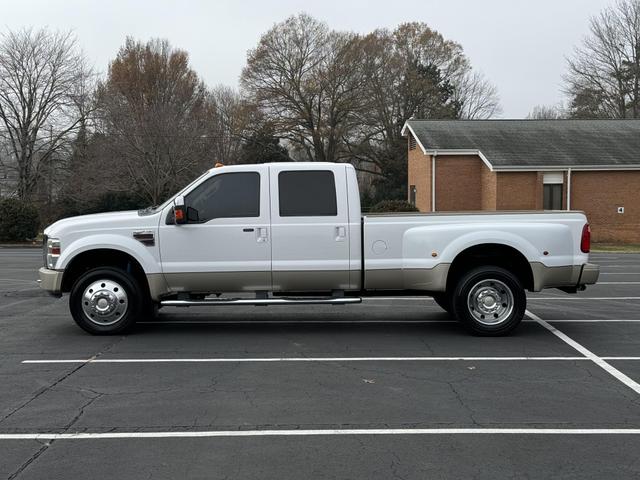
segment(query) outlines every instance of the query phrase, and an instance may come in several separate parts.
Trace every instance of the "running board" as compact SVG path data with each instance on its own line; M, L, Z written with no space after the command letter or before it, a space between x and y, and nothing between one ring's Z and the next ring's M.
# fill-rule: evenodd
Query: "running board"
M361 303L363 298L357 297L339 297L317 298L310 298L241 298L219 299L185 300L165 300L160 302L161 306L185 307L194 306L208 306L231 305L298 305L321 304L327 304L336 305Z

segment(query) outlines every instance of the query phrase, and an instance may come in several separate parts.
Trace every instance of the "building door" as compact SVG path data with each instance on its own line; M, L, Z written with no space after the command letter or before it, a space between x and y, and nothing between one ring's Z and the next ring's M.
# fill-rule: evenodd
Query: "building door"
M543 182L543 210L562 210L563 206L563 183L564 175L562 172L544 173Z

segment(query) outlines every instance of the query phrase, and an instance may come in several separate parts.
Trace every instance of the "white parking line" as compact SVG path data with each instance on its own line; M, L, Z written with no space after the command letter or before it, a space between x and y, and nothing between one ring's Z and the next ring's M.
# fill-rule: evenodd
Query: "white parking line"
M640 272L633 273L625 272L610 272L606 273L600 273L601 276L618 275L636 275L636 276L640 275Z
M257 363L288 362L392 362L421 361L539 361L572 361L589 360L585 357L550 356L546 357L278 357L256 358L139 358L117 359L55 359L23 360L21 364L52 364L103 363Z
M527 299L528 301L543 300L547 301L550 300L570 300L574 301L579 300L579 301L594 300L640 300L640 297L636 296L626 297L619 296L613 297L578 297L574 296L572 297L568 296L566 297L528 297Z
M553 320L546 320L547 322L552 323L640 323L640 319L557 319Z
M305 430L301 429L289 430L260 430L200 431L136 432L82 433L36 433L0 434L0 440L77 440L102 439L155 438L199 438L222 437L256 437L279 436L331 436L354 435L453 435L460 434L469 435L486 434L497 435L501 434L514 435L640 435L640 429L635 428L621 429L593 428L421 428L385 429L321 429Z
M640 394L640 385L629 377L583 346L550 324L531 312L527 310L526 314L559 338L606 371L611 375L632 389L637 393Z
M625 296L603 297L582 297L576 296L542 297L528 296L528 300L599 300L640 300L640 296ZM432 301L432 297L366 297L362 299L365 303L376 301L387 301L391 300L400 301Z

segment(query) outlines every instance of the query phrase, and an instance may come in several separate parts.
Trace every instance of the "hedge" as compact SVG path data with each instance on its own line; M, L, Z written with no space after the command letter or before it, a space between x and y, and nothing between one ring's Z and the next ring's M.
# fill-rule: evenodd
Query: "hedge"
M0 241L4 242L11 241L15 241L20 242L32 239L37 236L39 227L39 217L37 208L33 205L14 198L0 199Z
M384 200L374 205L369 211L371 213L402 212L418 212L419 210L413 205L403 200Z

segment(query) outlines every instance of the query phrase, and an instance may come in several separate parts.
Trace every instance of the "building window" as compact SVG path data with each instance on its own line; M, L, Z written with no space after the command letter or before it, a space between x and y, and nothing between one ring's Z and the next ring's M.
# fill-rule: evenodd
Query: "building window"
M417 143L415 137L411 134L409 134L409 150L415 150L417 145Z
M543 177L543 209L548 210L562 210L563 198L563 188L564 174L561 172L553 172L549 173L545 173Z
M414 185L410 185L409 192L409 203L414 206L416 205L416 186Z

